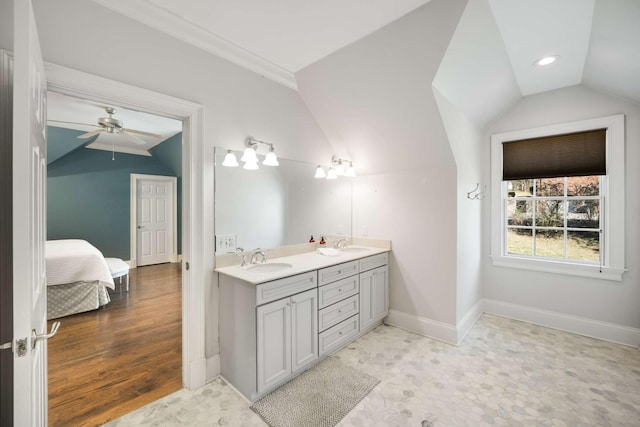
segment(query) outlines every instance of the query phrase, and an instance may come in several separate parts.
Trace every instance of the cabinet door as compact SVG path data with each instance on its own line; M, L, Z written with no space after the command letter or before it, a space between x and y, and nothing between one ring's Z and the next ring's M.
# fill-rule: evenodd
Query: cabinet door
M296 372L318 358L318 303L317 290L314 289L295 295L291 297L291 332L292 364L292 372Z
M360 320L360 331L365 330L375 322L374 313L375 313L374 300L374 269L360 274L359 294L360 302L359 300L360 310L359 314Z
M373 270L373 317L375 322L381 320L388 315L389 300L388 291L388 266L384 266Z
M365 330L388 315L388 266L383 266L360 274L360 331Z
M290 297L257 307L257 388L258 394L289 376L291 372L291 307Z

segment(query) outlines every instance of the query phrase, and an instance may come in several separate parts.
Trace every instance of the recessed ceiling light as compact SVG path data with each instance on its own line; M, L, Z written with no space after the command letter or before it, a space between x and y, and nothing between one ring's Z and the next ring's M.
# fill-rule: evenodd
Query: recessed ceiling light
M555 62L558 58L559 57L555 55L553 56L547 56L539 59L534 62L534 65L539 66L546 66L551 64Z

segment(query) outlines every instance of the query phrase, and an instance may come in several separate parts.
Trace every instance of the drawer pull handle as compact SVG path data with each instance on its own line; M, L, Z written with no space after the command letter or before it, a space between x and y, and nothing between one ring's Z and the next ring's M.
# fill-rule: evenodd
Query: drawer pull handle
M342 311L340 310L338 310L338 313L342 313Z
M339 287L338 292L341 292L341 289Z
M338 274L341 274L341 270L338 270Z
M342 335L342 332L340 330L339 335Z

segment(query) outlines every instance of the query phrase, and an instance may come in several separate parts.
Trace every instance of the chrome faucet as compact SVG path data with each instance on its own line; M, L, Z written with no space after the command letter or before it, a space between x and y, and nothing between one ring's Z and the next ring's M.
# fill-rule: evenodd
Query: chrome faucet
M337 249L341 249L347 246L349 242L350 241L346 238L342 238L334 242L334 248Z
M265 263L266 261L266 253L260 248L255 248L251 258L251 264L255 264L257 263L257 259L259 255L263 258L262 259L261 263Z
M242 257L242 261L240 265L242 267L243 267L247 266L246 253L244 249L240 247L237 247L236 250L236 254Z

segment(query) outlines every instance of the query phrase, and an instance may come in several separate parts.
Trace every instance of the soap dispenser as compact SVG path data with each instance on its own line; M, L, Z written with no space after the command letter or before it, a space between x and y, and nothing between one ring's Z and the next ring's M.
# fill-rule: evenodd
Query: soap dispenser
M314 237L313 236L312 234L310 237L309 243L314 243L315 241Z
M322 245L326 244L326 242L323 236L322 236L320 241L319 244Z

